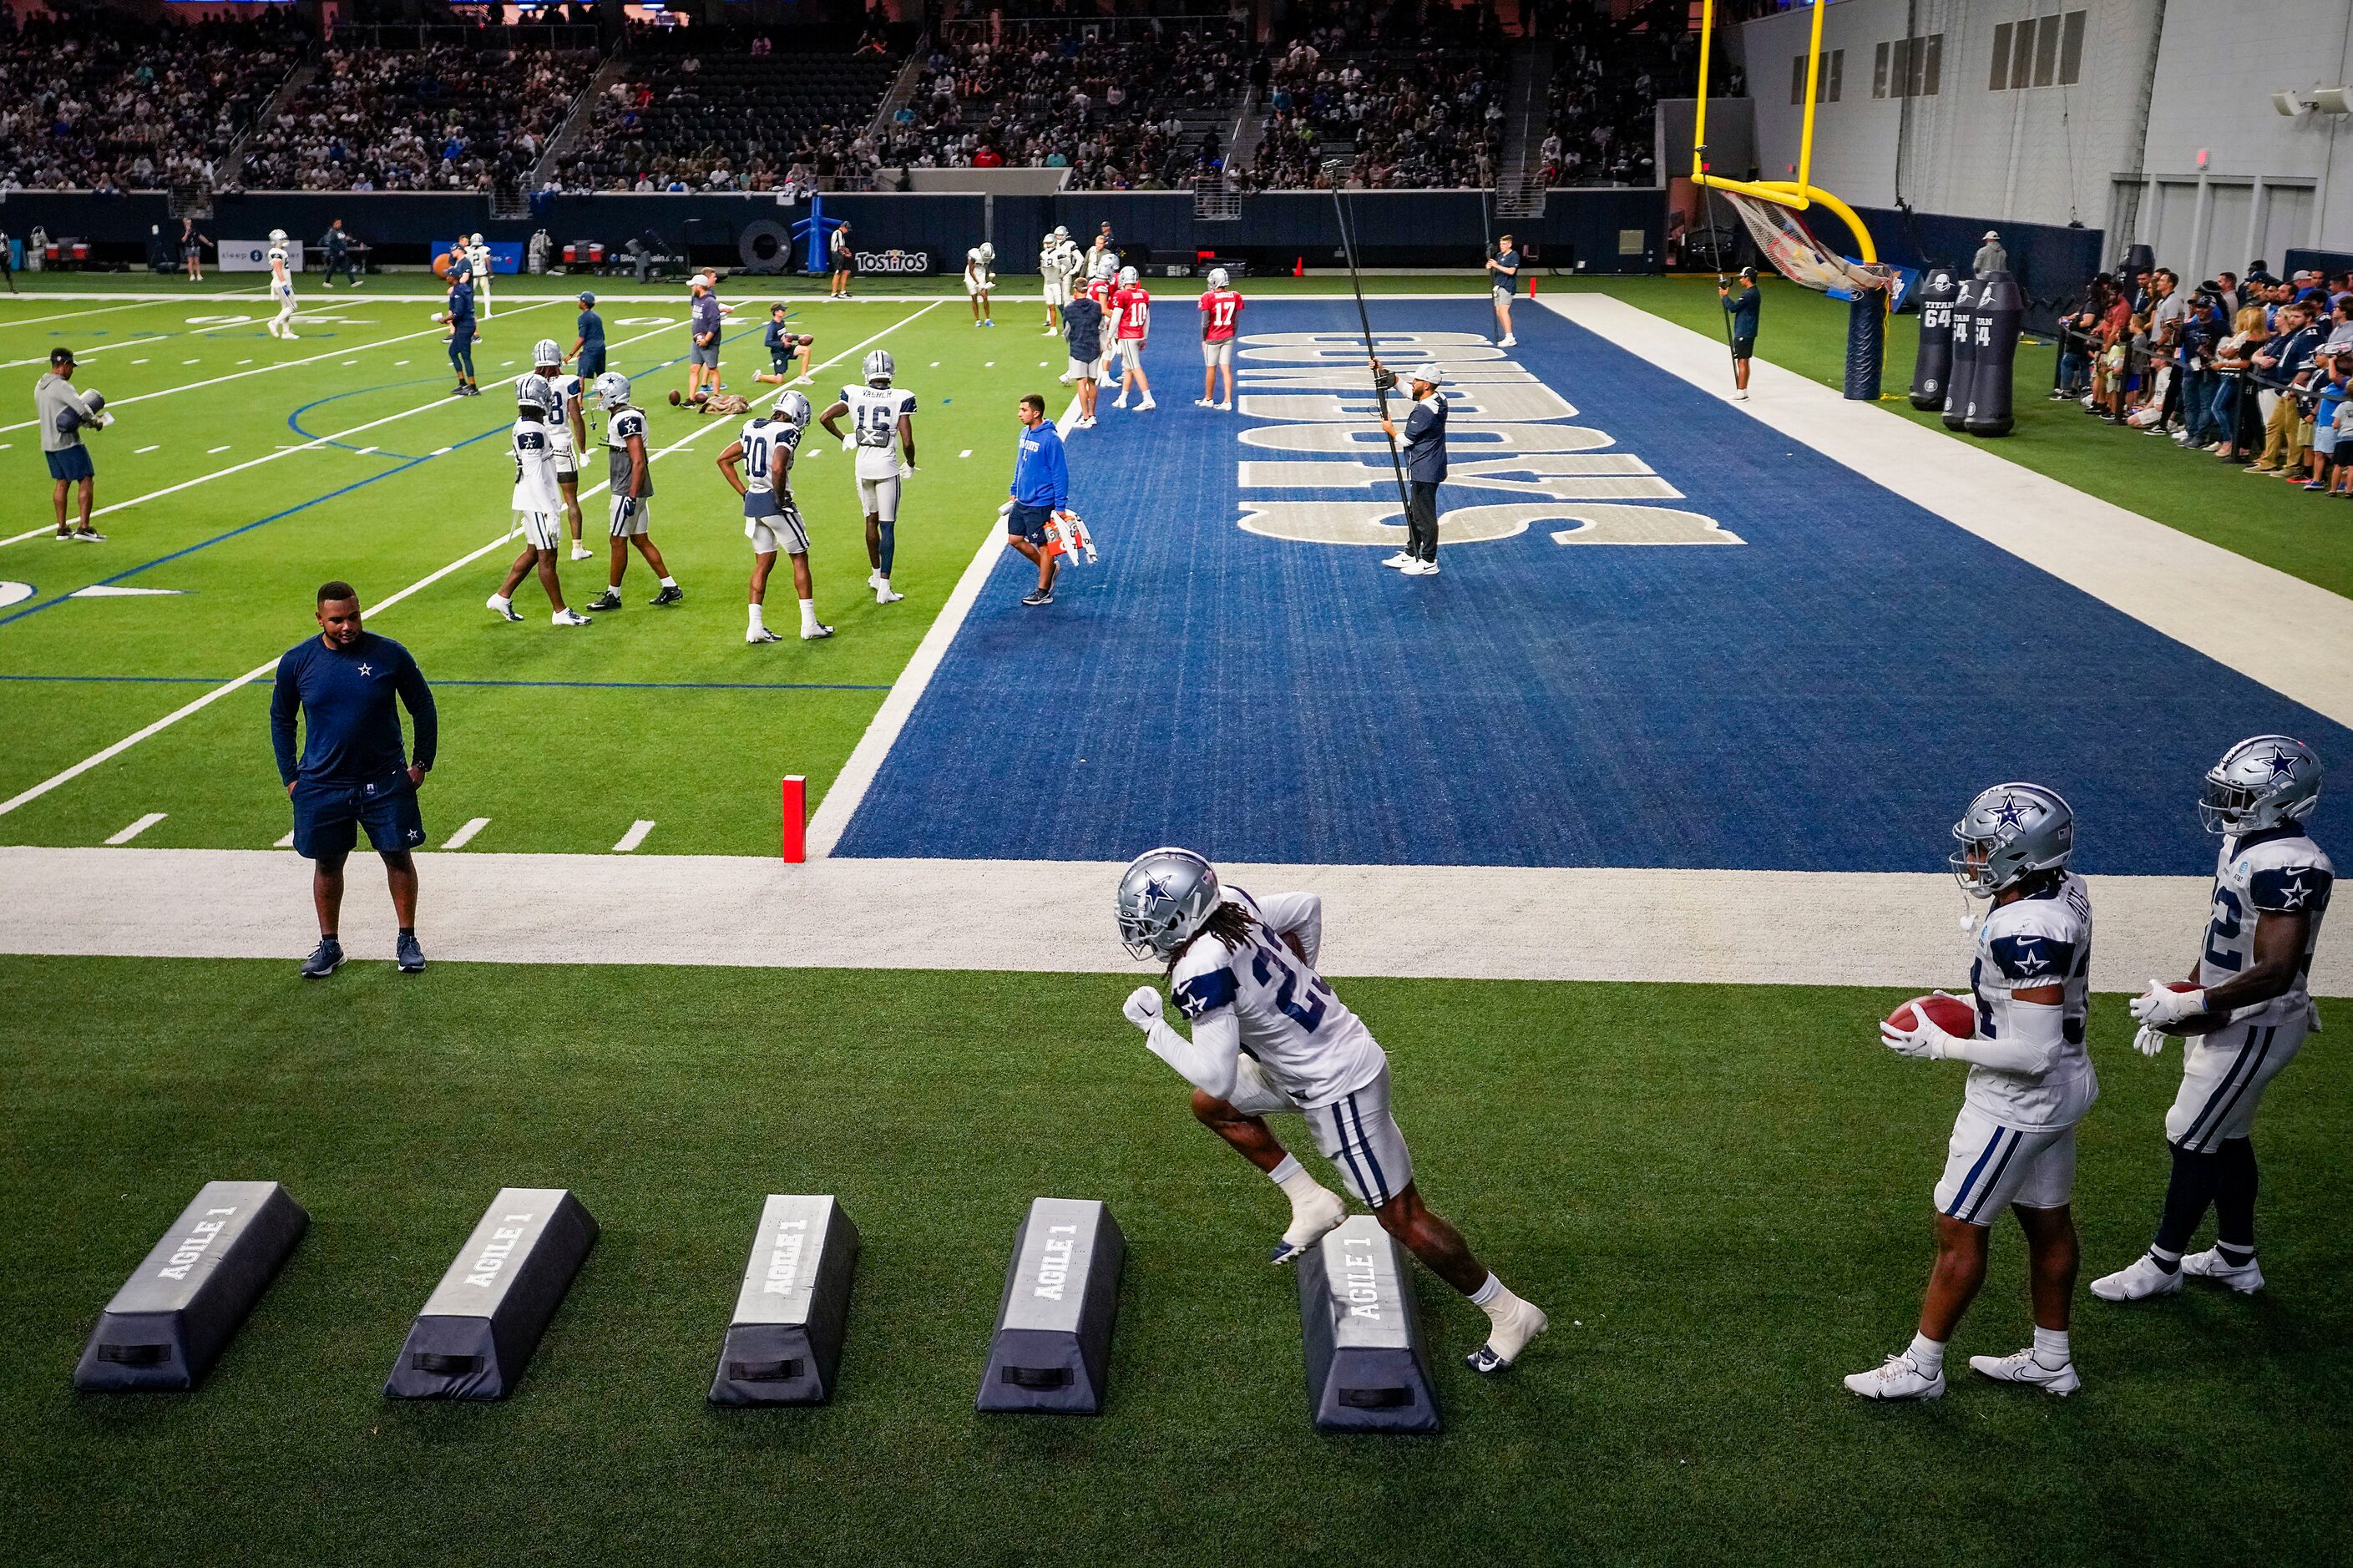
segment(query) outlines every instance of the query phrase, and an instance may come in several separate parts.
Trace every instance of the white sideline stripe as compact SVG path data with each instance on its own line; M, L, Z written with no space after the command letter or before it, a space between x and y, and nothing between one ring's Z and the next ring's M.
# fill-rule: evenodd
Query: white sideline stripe
M987 533L942 608L810 818L804 850L810 862L828 860L939 666L1006 547L1000 520L991 517ZM1067 435L1082 411L1077 394L1057 422L1058 432Z
M259 293L259 289L249 294L222 293L197 295L143 294L132 296L124 302L95 310L69 311L47 316L12 320L0 320L0 330L35 325L61 321L75 321L175 300L191 300L215 301L252 299ZM75 300L111 299L122 300L123 296L94 292L83 293L61 292L42 297Z
M93 510L92 519L156 500L269 462L290 452L321 450L348 437L426 412L449 406L454 399L446 392L411 407L301 443L280 445L273 453L192 478L155 490ZM0 548L55 531L52 524L0 539ZM656 329L609 343L607 349L617 349L658 334L662 329ZM429 455L437 458L455 450L453 447L441 447ZM157 449L152 447L139 449L142 453Z
M613 847L613 852L617 854L633 852L640 846L656 824L653 819L638 819L633 822L630 827Z
M789 867L770 857L559 855L423 853L436 952L468 961L1116 973L1153 978L1119 948L1106 909L1117 863L833 858ZM1223 866L1239 886L1316 890L1325 900L1324 972L1333 975L1929 987L1965 980L1973 947L1953 920L1959 900L1947 875L1459 867ZM299 959L316 942L306 866L271 851L0 847L0 953ZM2100 930L2091 981L2102 992L2140 991L2150 975L2179 973L2208 918L2209 878L2088 878ZM2310 980L2316 994L2353 996L2353 945L2322 943ZM939 921L940 887L987 886L996 920ZM1824 1048L1857 1064L1880 1056L1873 1018L1863 1008ZM354 955L390 957L391 932L367 923ZM559 906L568 917L551 923L532 912ZM1808 910L1802 922L1775 917L1794 906ZM2124 1050L2121 1032L2095 1048ZM2179 1067L2132 1062L2165 1076Z
M469 820L451 835L442 847L446 850L455 850L462 847L474 838L482 828L488 826L491 819L484 817L475 817Z
M99 345L76 351L77 363L99 353L128 346L142 346L165 341L174 334L159 334L143 339L131 340ZM0 369L10 369L37 364L46 364L49 360L46 354L0 363ZM146 363L142 360L132 363Z
M165 819L167 813L152 812L143 815L103 841L110 847L125 845L156 824Z
M2034 472L1968 441L1927 428L1759 360L1752 365L1752 401L1731 406L2147 626L2341 724L2353 724L2353 601ZM1724 344L1604 295L1579 295L1542 300L1549 309L1720 398L1726 397ZM2249 637L2246 627L2295 625L2295 637Z
M195 382L111 400L108 406L113 408L253 376L311 364L345 353L364 352L423 336L439 335L442 330L438 326L353 347L347 346L297 360L275 363ZM36 426L38 420L30 420L0 426L0 433ZM190 365L200 362L193 358L183 363ZM555 303L551 300L541 303Z
M0 804L0 816L5 816L132 748L136 744L275 669L277 658L216 688L120 741ZM517 531L511 527L485 544L438 569L369 607L370 617L379 617L389 608L506 544ZM944 295L817 368L828 367L907 325L944 301ZM705 425L665 448L649 455L649 463L691 443L713 426ZM587 500L607 488L607 480L582 491L579 499Z
M290 830L273 843L273 848L292 848L294 840L294 835Z

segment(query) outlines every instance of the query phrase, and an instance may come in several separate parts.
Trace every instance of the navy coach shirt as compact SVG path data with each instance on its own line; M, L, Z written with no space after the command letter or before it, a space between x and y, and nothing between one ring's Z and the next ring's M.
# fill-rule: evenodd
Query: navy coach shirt
M1447 411L1443 393L1435 391L1427 400L1417 400L1402 431L1405 438L1403 456L1407 479L1412 482L1439 483L1447 479L1448 468L1445 442Z
M407 705L415 729L415 763L421 768L432 767L438 747L438 718L432 695L414 659L401 644L364 630L349 649L330 647L322 637L312 637L283 656L278 664L270 712L272 738L282 782L352 785L379 782L408 766L396 700ZM307 721L299 767L295 746L298 707Z

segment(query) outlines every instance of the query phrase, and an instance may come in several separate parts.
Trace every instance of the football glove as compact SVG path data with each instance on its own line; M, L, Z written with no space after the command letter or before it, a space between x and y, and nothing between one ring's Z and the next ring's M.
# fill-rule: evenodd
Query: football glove
M1954 1038L1915 1009L1915 1015L1920 1021L1910 1030L1900 1029L1890 1022L1883 1021L1880 1031L1883 1046L1899 1055L1917 1059L1946 1059Z
M898 466L898 476L902 481L912 477L916 471L914 465L902 459Z
M856 432L854 428L842 436L841 449L846 452L854 451L858 444Z
M1162 1021L1162 1001L1157 989L1150 985L1137 987L1123 1004L1123 1013L1132 1024L1148 1034L1154 1026Z
M2203 990L2179 992L2168 989L2162 981L2152 978L2147 992L2128 1004L2130 1014L2147 1027L2162 1030L2207 1011L2206 994Z
M2166 1037L2162 1032L2144 1024L2137 1032L2133 1044L2144 1056L2154 1058L2161 1054Z

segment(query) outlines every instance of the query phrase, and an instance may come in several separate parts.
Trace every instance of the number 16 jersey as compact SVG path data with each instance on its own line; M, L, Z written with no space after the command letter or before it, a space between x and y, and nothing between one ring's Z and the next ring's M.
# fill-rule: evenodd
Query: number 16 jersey
M1226 894L1259 921L1239 951L1214 936L1203 935L1188 947L1171 973L1174 1000L1194 1024L1222 1008L1232 1008L1240 1026L1241 1049L1258 1062L1264 1074L1306 1111L1323 1108L1363 1089L1380 1075L1387 1058L1362 1020L1339 1000L1331 987L1282 942L1275 926L1296 894L1274 896L1275 921L1247 893L1236 889Z

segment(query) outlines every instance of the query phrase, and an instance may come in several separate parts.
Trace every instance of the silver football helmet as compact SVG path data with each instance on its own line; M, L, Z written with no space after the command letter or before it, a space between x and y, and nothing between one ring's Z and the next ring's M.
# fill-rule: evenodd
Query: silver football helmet
M1208 287L1212 289L1223 289L1229 287L1229 278L1227 269L1223 268L1214 268L1208 276Z
M2206 773L2198 814L2208 833L2238 837L2306 818L2316 805L2323 779L2323 765L2306 743L2284 735L2261 735L2239 742Z
M287 242L289 238L287 232L279 228L273 228L270 232L269 237L271 241L281 245Z
M2073 851L2073 809L2056 792L2034 784L2010 783L1990 787L1977 795L1950 831L1960 846L1948 858L1948 866L1965 892L1973 898L1988 899L2031 873L2064 867Z
M992 242L984 241L977 248L979 255L984 262L993 262L996 255Z
M541 339L533 345L532 363L535 366L560 367L564 362L565 354L560 345L554 339Z
M812 407L807 398L797 390L786 388L776 394L772 405L772 417L798 428L805 428L812 416Z
M1121 268L1118 276L1118 281L1124 286L1134 286L1138 280L1137 269L1132 266Z
M1118 260L1115 253L1106 250L1097 254L1092 268L1092 276L1103 280L1114 278L1118 268Z
M1059 242L1069 239L1069 232L1066 226L1058 225L1052 231L1051 237Z
M631 388L628 379L619 372L607 371L597 376L594 384L594 390L603 405L608 409L628 406Z
M517 405L533 407L543 414L552 412L557 403L554 389L546 378L535 373L518 377L515 383Z
M1116 920L1122 942L1132 957L1169 962L1222 902L1222 890L1215 869L1200 855L1178 847L1160 847L1135 858L1123 874L1116 895Z
M878 382L888 383L894 377L895 363L893 357L888 351L877 349L870 352L863 360L863 377L870 384Z

